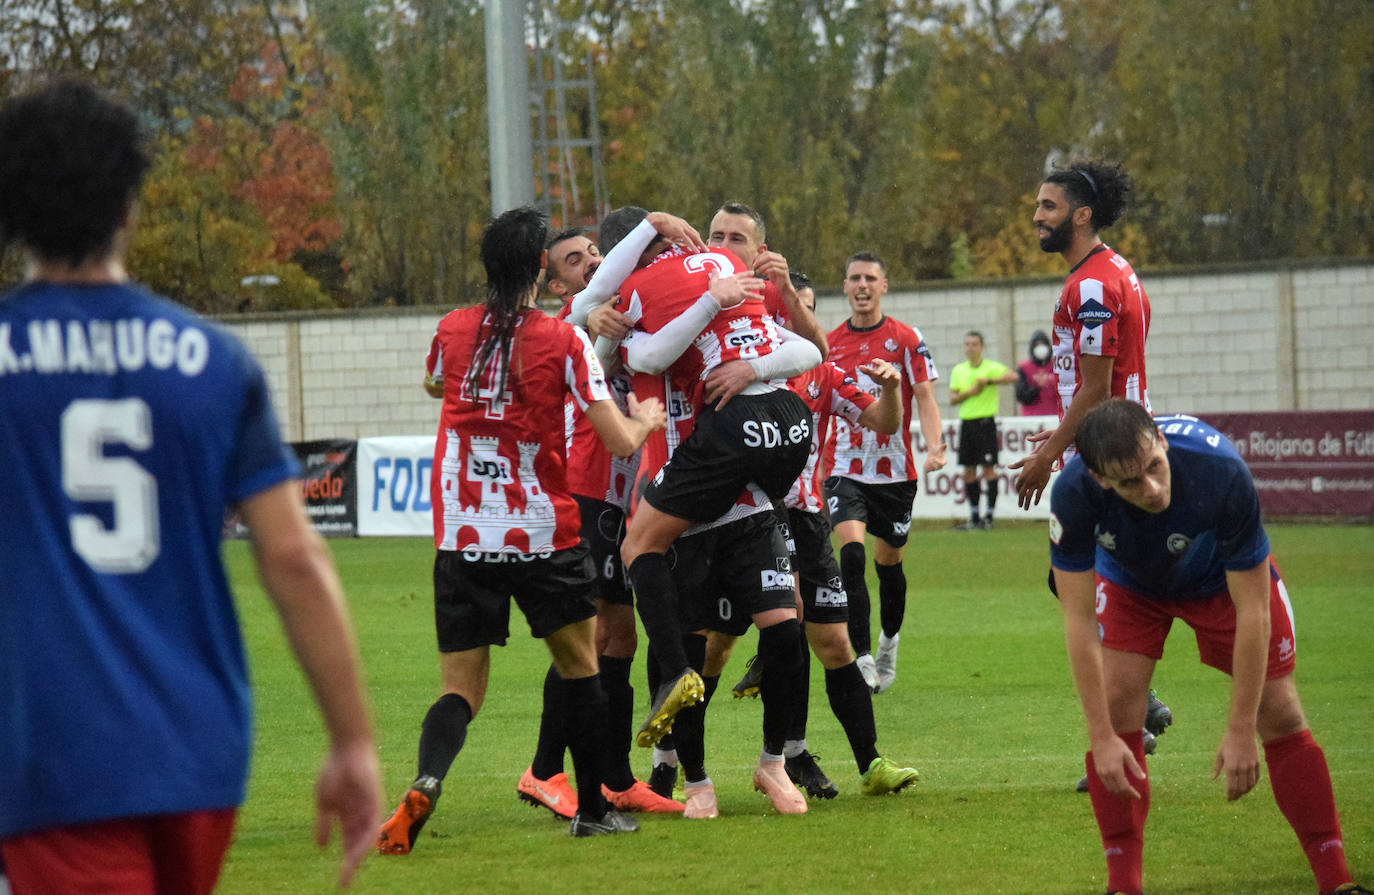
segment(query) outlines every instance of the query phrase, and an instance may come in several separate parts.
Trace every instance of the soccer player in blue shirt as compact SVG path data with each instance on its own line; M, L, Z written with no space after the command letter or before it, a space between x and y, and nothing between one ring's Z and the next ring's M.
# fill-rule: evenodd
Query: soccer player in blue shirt
M1201 661L1233 677L1228 723L1214 762L1214 777L1225 771L1227 799L1238 800L1260 781L1260 740L1277 803L1299 838L1322 893L1369 893L1351 882L1325 756L1308 728L1292 675L1296 651L1291 605L1261 521L1258 496L1247 468L1225 437L1193 416L1152 417L1139 403L1114 398L1091 410L1076 434L1078 456L1067 465L1052 491L1050 524L1051 562L1063 612L1066 646L1092 744L1086 760L1091 799L1107 860L1109 893L1141 894L1143 835L1150 795L1141 727L1146 711L1150 679L1173 620L1181 619L1195 630Z
M14 893L93 891L210 893L218 876L245 788L252 745L251 706L245 653L219 549L226 508L235 504L251 532L257 569L323 713L331 744L317 784L317 840L324 845L332 820L341 822L345 851L340 879L345 884L369 849L380 812L379 772L352 631L333 564L303 512L296 460L281 441L261 369L239 342L194 314L128 283L124 260L137 188L148 165L133 113L80 81L62 79L0 107L0 240L21 244L27 256L25 283L0 299L0 633L0 847Z

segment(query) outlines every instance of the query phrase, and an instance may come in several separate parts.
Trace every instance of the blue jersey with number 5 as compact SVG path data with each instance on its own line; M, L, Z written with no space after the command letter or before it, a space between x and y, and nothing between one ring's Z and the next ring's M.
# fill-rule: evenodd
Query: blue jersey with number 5
M1261 521L1258 496L1247 467L1225 436L1193 416L1158 416L1155 421L1166 440L1171 480L1171 503L1162 513L1152 514L1131 505L1093 480L1081 458L1076 456L1061 473L1051 495L1051 560L1054 567L1068 571L1095 570L1102 578L1141 594L1164 600L1180 600L1210 596L1226 590L1225 572L1250 569L1265 561L1271 548Z
M261 371L239 342L187 310L128 285L72 286L33 283L0 299L0 707L0 835L109 818L235 806L243 797L252 734L247 672L237 618L219 555L225 508L299 474L295 459L282 443Z

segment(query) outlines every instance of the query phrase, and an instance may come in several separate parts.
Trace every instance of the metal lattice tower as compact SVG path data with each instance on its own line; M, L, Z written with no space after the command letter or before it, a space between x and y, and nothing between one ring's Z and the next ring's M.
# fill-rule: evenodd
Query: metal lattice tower
M560 38L574 30L541 0L528 0L527 13L533 39L530 99L534 120L532 138L537 190L535 203L548 214L555 227L594 223L609 212L609 195L602 156L595 85L592 75L592 56L590 48L584 48L580 71L572 76L565 70Z

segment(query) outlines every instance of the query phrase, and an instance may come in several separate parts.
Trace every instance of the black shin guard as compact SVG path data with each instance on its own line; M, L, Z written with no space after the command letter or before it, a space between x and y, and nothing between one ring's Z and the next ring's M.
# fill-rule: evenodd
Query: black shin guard
M607 725L603 738L607 751L606 785L616 792L627 790L635 781L629 759L631 745L634 707L634 690L630 682L632 658L603 656L599 657L601 685L607 701Z
M453 693L446 693L431 706L423 721L419 745L417 779L426 775L443 781L465 741L467 727L473 715L470 705L464 697Z
M901 562L890 565L874 565L879 583L880 609L881 630L890 638L898 634L903 623L906 606L907 584Z
M758 661L763 663L761 686L761 695L763 703L763 749L770 754L782 754L791 724L796 704L796 691L801 686L800 673L802 659L798 632L799 622L794 618L759 630Z
M870 614L870 598L866 578L866 552L862 542L854 542L842 545L840 552L841 575L848 601L849 615L848 626L851 643L858 654L871 653Z
M626 571L635 592L638 611L660 669L663 682L674 680L689 664L682 647L677 590L664 554L646 553L637 557Z
M543 684L543 698L538 739L530 771L537 779L546 780L564 770L564 753L567 745L563 712L560 702L563 681L551 664Z
M579 812L588 818L596 820L604 816L607 806L600 788L605 778L605 764L606 750L603 737L606 725L606 697L600 685L599 675L562 681L568 743L574 766L577 785Z
M872 705L872 692L865 683L856 663L852 662L840 668L826 671L825 676L827 697L832 711L844 730L861 774L867 771L873 759L879 756L876 750L876 729Z

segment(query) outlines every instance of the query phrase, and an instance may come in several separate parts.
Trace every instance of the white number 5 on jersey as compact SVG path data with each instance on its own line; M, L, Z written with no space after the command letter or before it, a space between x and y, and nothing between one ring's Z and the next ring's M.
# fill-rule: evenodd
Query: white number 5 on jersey
M117 400L75 400L66 409L61 416L62 482L65 493L76 501L109 502L112 506L112 526L107 529L99 516L87 513L74 513L68 522L74 551L96 571L108 574L131 574L145 571L157 557L161 547L157 508L157 480L132 458L104 456L104 445L114 443L140 451L152 448L151 408L140 398Z

